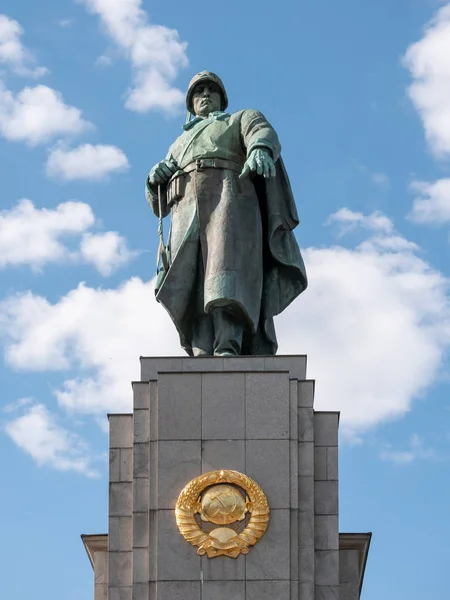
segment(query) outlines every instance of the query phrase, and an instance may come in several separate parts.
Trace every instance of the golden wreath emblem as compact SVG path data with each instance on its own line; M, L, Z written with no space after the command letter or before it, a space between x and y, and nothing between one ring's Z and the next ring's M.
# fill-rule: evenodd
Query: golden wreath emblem
M249 546L256 544L268 528L270 511L267 499L263 491L257 483L246 475L234 470L217 470L199 476L189 482L180 493L175 508L176 521L180 532L187 541L198 548L197 553L211 558L223 555L234 558L249 552ZM199 524L203 522L208 524L209 532L204 530Z

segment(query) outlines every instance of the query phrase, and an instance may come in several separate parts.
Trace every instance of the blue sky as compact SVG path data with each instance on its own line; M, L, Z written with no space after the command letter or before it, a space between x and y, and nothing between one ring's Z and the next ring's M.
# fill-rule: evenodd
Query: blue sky
M157 222L143 199L144 178L179 133L184 120L183 97L190 76L205 68L218 72L226 84L232 111L247 107L260 109L278 130L301 219L297 233L310 277L310 288L276 321L281 353L308 354L309 376L317 379L316 409L341 410L340 531L374 531L363 600L447 598L449 469L450 447L449 403L450 289L450 4L436 0L316 1L243 2L196 8L176 0L167 4L136 0L45 0L38 2L3 0L0 19L0 157L2 184L0 215L0 341L2 345L0 435L3 596L15 599L75 600L92 597L92 573L78 534L107 532L106 413L131 410L131 380L137 378L139 355L180 354L176 336L163 310L154 302L152 287L157 241Z

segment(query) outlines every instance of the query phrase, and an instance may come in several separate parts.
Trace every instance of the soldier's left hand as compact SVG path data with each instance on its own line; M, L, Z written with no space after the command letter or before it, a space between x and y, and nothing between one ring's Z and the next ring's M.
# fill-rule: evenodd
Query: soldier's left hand
M251 171L256 171L258 175L263 175L265 178L276 177L276 170L274 162L268 150L256 148L250 154L244 165L244 167L239 177L244 177Z

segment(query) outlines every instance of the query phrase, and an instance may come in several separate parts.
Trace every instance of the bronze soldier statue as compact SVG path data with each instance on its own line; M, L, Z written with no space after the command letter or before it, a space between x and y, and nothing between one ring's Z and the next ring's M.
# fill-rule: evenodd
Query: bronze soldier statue
M167 310L177 328L182 346L190 356L272 355L276 353L277 345L273 317L283 311L307 286L306 272L297 242L292 232L299 222L292 192L280 153L281 148L276 132L260 112L248 109L229 114L225 112L229 101L222 80L212 72L204 71L194 76L189 85L186 101L189 117L183 131L170 148L166 158L152 168L146 182L146 197L155 214L160 218L160 235L162 231L162 218L171 213L171 226L167 247L160 243L163 265L158 274L155 297Z

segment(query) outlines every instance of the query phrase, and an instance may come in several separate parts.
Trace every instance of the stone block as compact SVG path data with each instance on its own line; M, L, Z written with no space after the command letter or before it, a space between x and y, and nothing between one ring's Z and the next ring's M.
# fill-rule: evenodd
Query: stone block
M315 381L311 380L304 381L298 381L298 406L306 408L313 408L314 402L314 395Z
M290 509L298 509L298 487L299 455L298 442L293 440L289 440L290 464Z
M246 567L246 555L241 555L235 559L231 559L227 557L219 557L212 559L203 556L201 560L201 569L203 573L203 580L206 581L210 580L227 581L239 581L245 579Z
M112 587L131 586L132 582L132 551L127 552L109 552L109 585Z
M291 600L290 584L290 580L280 580L278 581L248 581L246 584L246 600Z
M266 372L262 373L246 373L246 439L287 439L290 433L289 420L289 381L287 373Z
M359 551L356 549L349 549L347 550L340 550L339 557L340 561L340 565L339 569L340 573L340 583L359 583L360 573L360 562Z
M338 440L339 412L314 412L314 441L316 446L338 446Z
M315 515L315 522L314 530L315 538L315 548L318 550L339 550L339 538L338 515Z
M94 556L95 569L94 576L94 584L107 584L108 580L108 551L95 551Z
M315 554L315 581L318 586L324 585L325 586L339 586L339 550L317 550Z
M159 375L158 392L158 440L192 440L201 438L201 385L202 375L198 373L189 373L184 374L172 373Z
M149 419L150 433L150 440L153 441L158 439L158 381L149 381L150 399Z
M268 529L265 534L254 547L251 548L246 560L246 580L253 580L282 579L289 579L290 575L290 511L286 509L275 509L271 511L271 517Z
M298 408L298 442L314 442L314 412L312 408Z
M163 372L182 372L182 364L184 359L181 357L141 357L140 361L141 367L141 381L146 382L158 379L158 373Z
M314 450L314 445L312 441L310 442L302 442L298 443L297 447L298 461L298 476L303 477L308 476L313 477L315 473Z
M150 397L150 391L148 382L132 382L133 398L133 406L135 411L139 409L149 409Z
M292 580L291 578L290 585L290 596L291 600L299 600L299 584L298 580Z
M339 587L340 589L340 598L338 595L339 600L359 600L360 596L359 591L359 585L352 583L341 583Z
M302 476L298 478L298 507L300 511L305 512L310 512L314 514L314 476Z
M110 552L117 551L131 551L132 547L133 531L132 515L124 517L109 517L108 548Z
M158 461L157 506L153 506L152 501L155 495L151 494L151 508L168 509L174 509L179 494L185 485L192 479L201 474L201 441L160 441L158 444Z
M143 548L148 547L149 543L149 517L148 512L133 512L133 548Z
M148 582L140 583L134 582L133 584L132 595L132 600L149 600L149 584Z
M314 515L312 511L310 512L303 512L299 513L298 524L298 545L302 547L308 547L314 549L314 532L315 528L314 519Z
M200 581L160 581L157 585L157 600L200 600L201 596ZM146 600L148 600L147 596Z
M290 444L289 440L248 440L246 443L246 474L257 482L261 487L267 496L270 507L274 509L279 508L290 508L290 463L289 459L290 449Z
M112 448L109 452L109 482L120 482L120 448Z
M132 559L133 582L140 583L148 583L149 579L149 552L147 548L133 548Z
M315 555L313 546L300 546L298 553L299 575L299 582L313 584L315 579Z
M315 481L315 515L338 515L338 481Z
M201 394L202 414L202 439L217 440L245 439L245 373L203 373L202 378L202 390Z
M307 583L299 582L298 587L298 599L301 600L316 600L315 595L315 588L314 583Z
M244 581L204 581L202 588L202 600L245 600L246 595L245 592L245 585Z
M299 534L299 514L298 510L291 509L290 514L290 562L291 560L290 579L293 580L298 580L299 573L298 562Z
M157 552L158 528L158 510L150 510L149 513L149 582L154 582L158 579L157 568L157 559L158 561ZM156 597L156 586L154 589L150 585L150 597Z
M117 483L109 483L109 516L131 516L132 512L132 484L124 482Z
M146 443L150 442L150 424L149 409L136 409L134 412L134 443Z
M315 600L348 600L340 594L340 590L339 586L316 586L316 591ZM355 600L357 600L355 596Z
M107 584L96 584L98 583L94 584L94 600L108 600L108 591Z
M314 476L316 481L327 481L327 447L315 447L314 452Z
M133 478L149 478L150 472L150 444L146 443L135 443L133 450L134 455L133 460Z
M327 447L327 480L338 480L338 446L332 447Z
M108 600L132 600L132 586L122 587L118 587L114 586L109 588L108 595Z
M133 449L120 449L120 481L125 482L132 482L133 476Z
M244 440L235 440L231 441L219 440L210 440L202 442L202 473L222 469L229 469L236 470L240 472L245 472L245 444Z
M223 370L233 372L239 371L256 372L260 372L265 370L265 361L264 357L260 356L242 356L238 357L223 357Z
M150 493L149 486L149 480L144 478L138 478L133 480L133 510L137 512L141 512L148 511L150 507L149 494Z
M290 379L304 380L306 376L306 355L278 355L276 356L268 356L264 357L264 369L267 371L273 370L274 371L288 371Z
M131 448L133 445L133 415L123 414L109 414L109 448Z
M289 398L290 414L289 418L290 426L290 440L298 440L298 384L297 380L289 380Z
M223 371L223 359L220 357L187 357L182 359L182 372L218 372Z
M181 535L178 530L175 519L174 511L170 510L159 510L156 515L157 529L157 546L155 538L156 531L152 531L152 526L155 522L150 519L150 548L157 548L157 565L156 574L158 580L179 581L179 580L190 581L198 581L200 578L201 557L196 553L196 548L187 542ZM152 573L150 573L150 580L152 577ZM149 554L156 554L152 552Z

